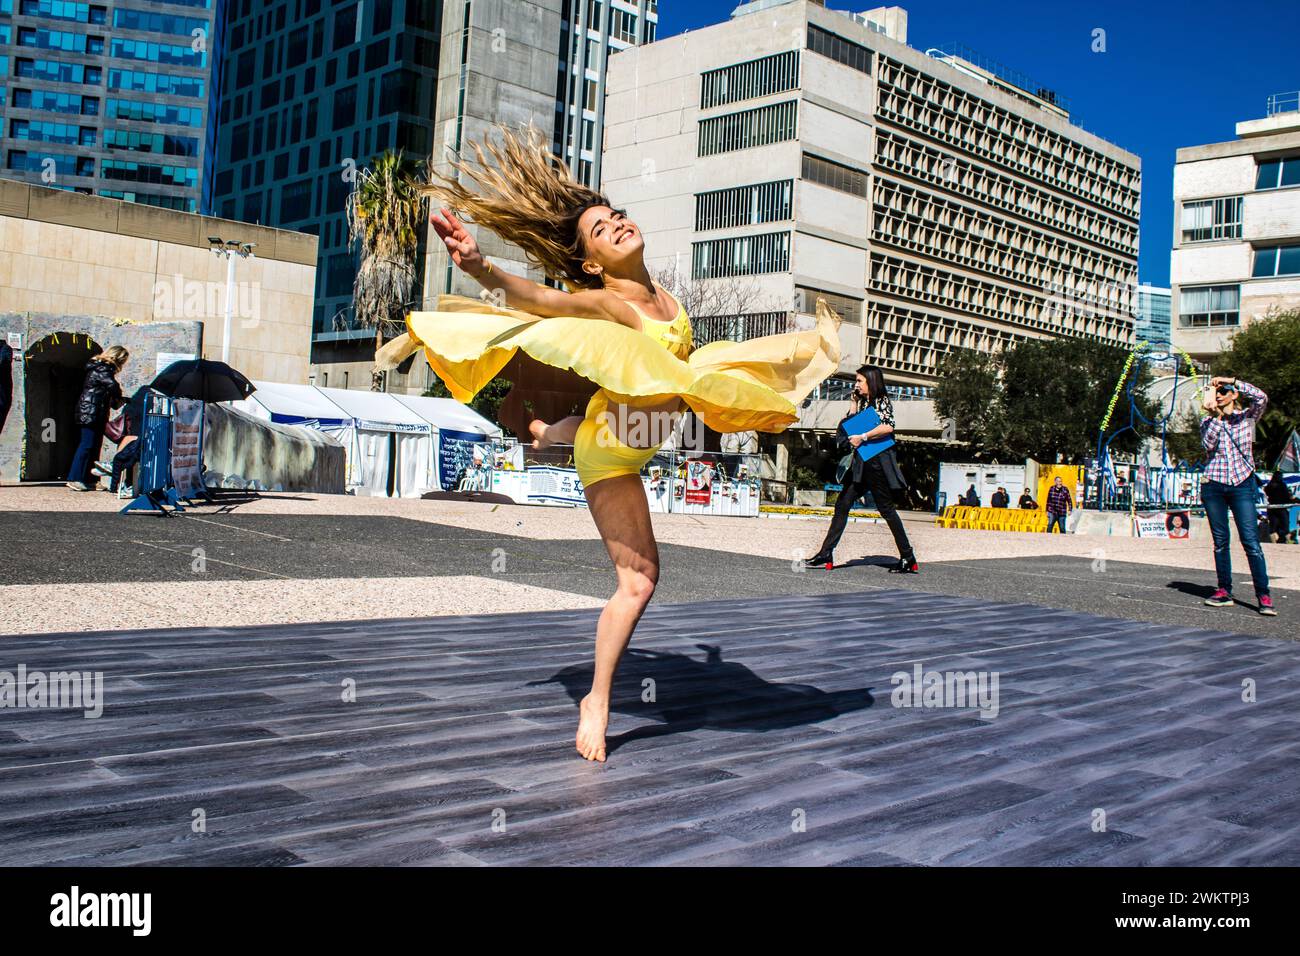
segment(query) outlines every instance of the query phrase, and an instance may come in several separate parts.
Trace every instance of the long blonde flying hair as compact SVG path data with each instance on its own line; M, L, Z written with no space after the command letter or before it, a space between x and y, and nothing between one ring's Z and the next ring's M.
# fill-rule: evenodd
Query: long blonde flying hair
M522 138L501 124L494 127L501 135L502 143L469 141L477 160L474 166L459 158L450 165L474 181L479 191L472 191L460 182L434 170L431 177L435 180L420 191L522 249L530 261L552 278L564 281L569 288L600 289L603 285L601 278L581 269L586 256L577 221L587 208L611 205L605 196L574 180L567 165L550 151L540 130L531 123L523 129ZM483 145L494 162L489 164Z

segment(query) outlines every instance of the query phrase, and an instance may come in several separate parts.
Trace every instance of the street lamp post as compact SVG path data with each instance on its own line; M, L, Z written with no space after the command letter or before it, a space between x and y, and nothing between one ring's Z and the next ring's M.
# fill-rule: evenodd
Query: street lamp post
M256 243L242 243L234 240L224 241L220 236L208 236L208 242L213 253L227 259L227 279L223 329L222 358L223 363L229 364L232 326L233 302L235 290L234 274L235 257L247 258L252 256Z

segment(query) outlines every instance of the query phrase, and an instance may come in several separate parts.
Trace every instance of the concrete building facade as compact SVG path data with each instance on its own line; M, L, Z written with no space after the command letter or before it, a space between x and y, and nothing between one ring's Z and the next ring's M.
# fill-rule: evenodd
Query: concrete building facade
M229 362L249 378L300 384L307 382L316 237L8 181L0 181L0 332L15 352L14 405L0 438L0 478L34 480L58 478L72 456L64 436L75 444L75 430L57 429L57 447L44 448L44 421L70 421L88 357L111 345L124 345L133 354L122 381L129 390L148 383L164 366L179 357L222 358L227 293L227 264L210 251L209 237L254 244L253 256L236 261Z
M101 0L87 3L62 0L0 0L0 155L0 177L187 212L209 212L226 0Z
M1174 174L1175 215L1171 274L1174 344L1186 350L1195 360L1207 362L1229 345L1233 332L1270 313L1300 308L1300 95L1294 93L1269 99L1266 118L1237 123L1234 141L1178 149Z
M851 14L796 0L743 5L725 22L621 54L611 62L606 110L605 186L645 231L652 265L673 265L698 283L743 279L754 284L761 307L749 316L701 317L696 338L748 338L808 323L817 296L824 296L842 316L843 375L867 361L880 365L891 383L921 396L935 381L939 360L954 348L997 350L1022 339L1069 335L1128 345L1133 337L1141 160L1072 124L1057 95L978 64L973 56L907 46L907 12L895 6ZM933 413L917 415L918 431L939 433ZM812 409L808 427L837 416Z

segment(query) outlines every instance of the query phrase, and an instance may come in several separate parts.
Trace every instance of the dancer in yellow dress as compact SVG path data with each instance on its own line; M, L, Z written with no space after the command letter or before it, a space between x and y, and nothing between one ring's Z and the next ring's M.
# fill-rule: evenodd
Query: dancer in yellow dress
M480 144L473 144L477 164L453 164L477 185L476 191L442 175L426 190L436 199L524 250L531 262L572 291L560 291L493 267L458 217L448 207L430 218L456 266L482 284L498 305L461 296L440 296L437 311L410 313L407 333L379 351L377 366L389 369L420 347L455 399L468 403L521 349L538 361L575 372L600 386L583 415L530 424L534 448L571 443L588 506L616 570L617 588L598 619L592 691L581 701L576 747L587 760L605 761L610 691L615 669L658 582L660 566L641 470L671 434L685 406L718 432L779 432L797 420L797 403L837 368L840 358L837 315L819 298L815 328L740 342L716 342L693 349L690 320L680 302L652 280L645 263L643 237L636 225L602 195L576 182L531 126L522 137L501 127L502 145L487 144L490 165Z

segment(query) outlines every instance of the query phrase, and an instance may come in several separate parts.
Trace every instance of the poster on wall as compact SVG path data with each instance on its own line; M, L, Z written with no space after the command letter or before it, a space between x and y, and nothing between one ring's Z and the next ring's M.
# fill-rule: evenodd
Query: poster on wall
M1169 538L1169 533L1165 513L1160 512L1156 513L1137 513L1134 518L1134 536L1144 538Z
M476 445L481 460L483 455L484 434L479 433L463 432L446 429L439 429L438 463L439 483L443 491L455 491L467 472L473 471ZM491 459L489 456L487 460L490 466Z
M685 504L691 504L708 505L711 500L712 482L714 469L707 461L699 460L687 460L686 465L686 479Z
M160 374L171 365L179 361L189 361L194 360L198 357L192 353L164 352L159 351L156 356L155 375Z
M177 495L181 498L191 498L200 494L204 489L201 468L203 401L176 398L173 402L171 451L171 472Z
M529 481L528 500L577 505L585 505L586 501L582 483L574 469L545 466L527 468L527 473Z
M1168 537L1172 539L1188 539L1190 531L1190 513L1186 511L1171 511L1166 513L1166 527Z

